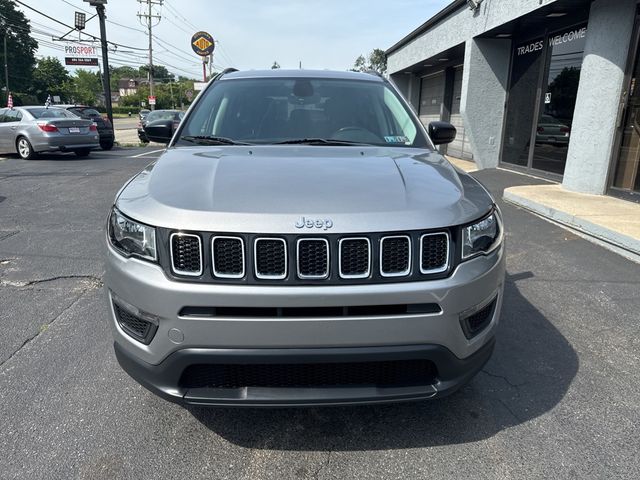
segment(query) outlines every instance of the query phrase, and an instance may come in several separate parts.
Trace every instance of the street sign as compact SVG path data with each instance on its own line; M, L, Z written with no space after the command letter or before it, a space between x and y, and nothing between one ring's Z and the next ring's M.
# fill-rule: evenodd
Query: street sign
M74 43L69 43L64 46L65 51L65 55L69 55L75 57L97 57L98 51L95 46L87 45L81 45Z
M149 105L155 105L156 103L156 96L148 96L148 99Z
M72 66L98 66L98 58L82 57L65 57L65 65Z
M215 42L212 36L208 33L203 31L199 31L192 36L191 41L191 45L194 52L202 57L206 57L213 53L215 46Z
M186 96L189 101L191 101L193 97L193 91L191 90L187 90L185 93Z

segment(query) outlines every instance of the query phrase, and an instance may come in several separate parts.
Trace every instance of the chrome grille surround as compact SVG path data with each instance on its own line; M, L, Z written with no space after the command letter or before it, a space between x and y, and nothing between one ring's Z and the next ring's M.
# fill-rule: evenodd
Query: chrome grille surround
M245 244L243 238L239 237L231 236L225 236L222 235L218 236L213 236L211 242L212 268L214 277L223 278L235 279L244 277L246 272ZM235 240L240 242L242 268L241 272L236 274L226 273L219 272L216 268L216 264L215 245L216 240Z
M172 233L170 236L170 243L169 247L171 262L171 268L173 272L179 275L199 277L203 272L203 259L202 242L199 235L177 232L179 233ZM177 260L174 256L174 240L176 237L181 238L196 238L198 242L199 256L199 267L198 271L177 269L175 261Z
M383 277L400 277L409 275L411 271L412 260L412 256L411 252L412 248L410 236L406 235L394 235L390 236L385 236L381 238L380 245L379 265L380 273ZM384 242L393 239L406 239L407 243L407 267L404 271L399 271L385 272L383 267L384 257Z
M423 274L432 274L444 272L449 269L450 257L450 246L451 240L448 232L444 231L439 232L423 234L420 238L420 254L419 258L420 264L420 272ZM438 268L432 269L425 269L423 263L423 259L424 239L427 237L431 237L434 236L446 236L446 245L445 262L443 266Z
M367 237L347 237L339 240L338 245L338 254L339 274L341 278L348 279L352 279L367 278L371 273L371 258L372 254L371 243L370 239ZM355 241L362 241L362 240L366 241L367 245L368 260L367 261L367 271L360 274L343 274L342 261L342 251L344 242Z
M329 243L327 239L323 238L299 238L296 243L296 260L297 274L298 278L303 279L319 279L317 280L325 279L329 277L330 260L330 252ZM300 253L300 245L307 242L323 242L325 246L326 262L325 273L321 275L315 275L303 274L300 267L302 257Z
M257 279L274 280L281 280L287 278L288 266L288 252L286 239L274 237L259 237L254 240L254 272ZM259 243L263 241L268 241L281 242L283 246L283 250L284 270L282 274L277 275L260 273L258 264L259 260L258 251Z

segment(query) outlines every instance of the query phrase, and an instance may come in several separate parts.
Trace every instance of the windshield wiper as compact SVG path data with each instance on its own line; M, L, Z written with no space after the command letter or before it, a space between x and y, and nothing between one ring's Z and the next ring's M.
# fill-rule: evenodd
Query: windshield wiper
M321 145L332 145L336 146L347 145L351 146L354 145L371 145L366 143L353 141L332 139L318 138L302 138L300 139L292 139L279 142L273 142L277 145L296 144Z
M180 140L184 140L199 144L206 145L250 145L249 143L236 141L232 139L225 137L216 136L208 135L198 135L192 136L189 135L180 137Z

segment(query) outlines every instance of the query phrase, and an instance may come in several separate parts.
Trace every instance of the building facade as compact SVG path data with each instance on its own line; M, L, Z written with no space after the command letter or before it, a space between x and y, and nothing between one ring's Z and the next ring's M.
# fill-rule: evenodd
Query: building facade
M444 148L445 153L462 158L473 159L480 168L505 167L546 176L561 182L565 189L592 194L610 194L637 201L640 197L640 87L636 80L640 74L640 0L455 0L439 13L387 50L389 75L414 107L424 125L434 120L447 120L458 128L457 140Z

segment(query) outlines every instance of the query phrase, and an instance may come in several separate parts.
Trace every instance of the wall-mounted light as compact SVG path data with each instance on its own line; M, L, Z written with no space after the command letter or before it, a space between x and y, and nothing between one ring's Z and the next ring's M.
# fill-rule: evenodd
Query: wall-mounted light
M567 12L554 12L547 14L546 17L550 18L554 18L561 17L567 15Z
M483 1L484 0L467 0L467 3L470 10L474 11L478 10Z
M496 35L496 38L509 38L513 35L510 33L500 33Z
M449 58L439 58L438 61L443 62L449 61Z

